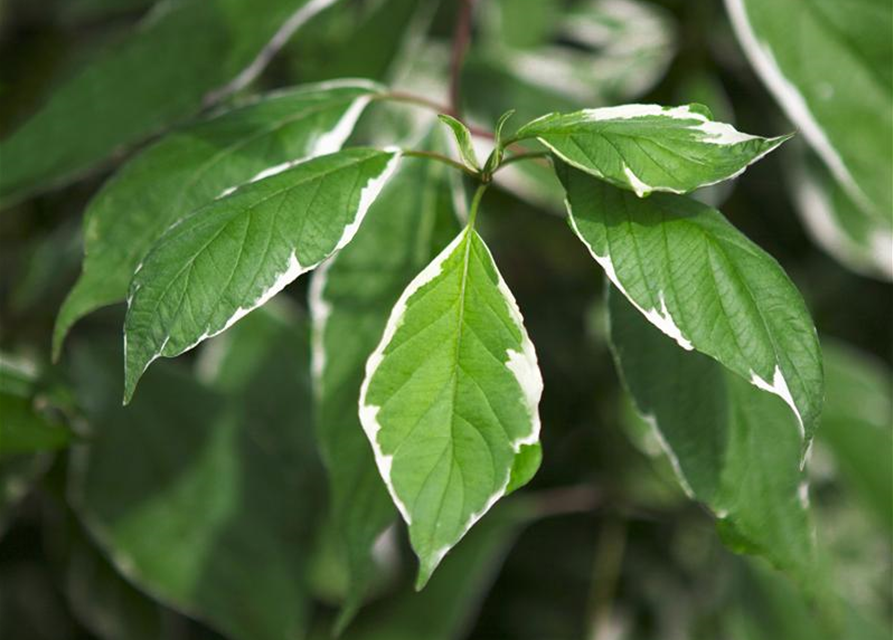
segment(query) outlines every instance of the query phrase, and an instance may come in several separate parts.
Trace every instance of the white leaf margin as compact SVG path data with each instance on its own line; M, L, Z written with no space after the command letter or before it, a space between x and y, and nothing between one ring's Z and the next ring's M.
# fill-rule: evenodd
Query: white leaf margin
M625 105L583 110L569 114L550 113L533 120L522 127L516 135L520 139L533 136L569 165L603 179L608 179L592 166L584 166L568 157L547 140L539 135L524 133L529 128L533 129L540 122L558 116L583 115L583 122L602 122L656 117L697 122L685 128L696 134L701 134L695 141L720 146L732 146L751 141L765 141L771 143L764 151L756 156L740 169L731 175L708 182L699 183L697 188L702 188L737 178L744 173L749 166L757 162L770 153L787 140L789 136L780 136L768 139L738 131L732 125L713 120L688 105L669 107L656 104L629 104ZM656 191L684 194L689 192L662 185L651 185L640 179L624 161L623 170L628 186L638 197L642 198Z
M696 348L691 341L687 339L673 319L667 307L662 290L658 292L661 308L644 309L628 292L620 281L609 255L600 256L580 231L575 220L569 200L565 198L565 203L571 228L587 249L595 261L602 267L610 281L643 316L663 333L674 340L684 350L692 350ZM779 397L788 405L796 417L801 441L806 442L805 424L802 415L793 398L784 375L777 360L770 383L751 368L748 380L753 386ZM800 466L805 465L806 460L804 456Z
M372 447L377 467L396 507L407 525L412 525L411 513L396 491L391 478L393 455L385 454L376 438L382 427L377 418L380 407L368 403L368 392L372 379L384 359L384 352L403 323L410 300L417 291L441 275L443 263L451 256L462 242L467 242L465 259L467 264L473 238L469 235L477 233L470 227L466 227L412 280L393 307L380 342L367 361L365 378L361 387L359 402L359 413L360 421ZM538 408L543 389L543 382L535 349L523 323L523 317L515 299L498 269L487 245L477 236L487 253L487 257L498 277L497 286L506 303L506 310L522 337L520 352L507 348L505 365L513 375L522 392L530 419L530 430L528 434L515 439L510 444L517 455L523 446L539 443L541 424ZM452 546L456 545L479 519L486 514L498 500L504 496L511 480L511 465L506 470L506 477L500 488L492 494L480 510L471 514ZM431 565L431 571L438 565L451 547L447 546L436 551Z
M874 206L857 182L810 109L804 97L791 80L784 75L768 43L759 39L750 22L744 0L724 0L734 32L745 54L758 74L791 121L798 126L809 143L854 201L866 211L872 211Z
M173 357L180 355L192 349L205 340L216 336L225 331L250 312L263 305L301 275L314 269L331 256L337 253L353 239L370 207L394 172L402 155L401 150L395 147L388 147L381 150L391 155L382 172L369 178L360 193L360 200L353 220L347 225L332 252L320 261L309 265L301 265L297 258L296 251L292 250L289 260L275 278L272 284L248 305L240 307L229 317L221 327L216 329L206 326L203 332L196 341L175 353L165 353L164 350L170 338L169 332L144 366L140 376L144 373L153 362L163 355ZM134 295L139 289L138 284L129 293L127 303L129 312ZM124 336L124 360L128 362L128 340L126 330ZM289 168L314 159L309 157L290 164ZM142 264L137 267L134 275L140 271Z

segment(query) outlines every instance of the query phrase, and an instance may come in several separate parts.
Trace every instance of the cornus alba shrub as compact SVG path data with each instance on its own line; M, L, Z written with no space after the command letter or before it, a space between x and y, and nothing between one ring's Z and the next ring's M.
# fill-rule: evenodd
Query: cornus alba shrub
M735 177L787 140L747 134L714 119L705 107L638 104L547 114L513 128L509 111L495 125L490 155L479 159L468 127L450 115L413 145L372 147L344 146L366 107L375 102L421 102L366 80L338 80L266 94L163 137L124 165L93 200L86 215L86 258L81 276L57 318L55 352L74 321L95 308L126 298L123 399L129 403L145 370L159 357L175 357L230 328L305 273L313 272L309 298L313 321L312 368L319 411L319 439L332 480L334 524L347 549L356 605L369 572L371 548L397 508L419 560L417 587L423 588L444 558L500 499L530 482L541 462L539 402L544 388L536 353L518 305L477 225L487 213L487 190L511 164L532 162L551 166L566 191L567 224L608 279L612 352L635 407L654 428L686 492L714 512L724 537L736 548L758 551L780 566L805 576L812 551L802 466L822 408L822 360L815 329L800 294L774 259L733 227L719 211L685 194ZM337 354L361 349L366 369L340 367ZM381 309L380 320L361 320L357 309ZM455 153L443 144L449 131ZM130 233L136 217L143 233Z

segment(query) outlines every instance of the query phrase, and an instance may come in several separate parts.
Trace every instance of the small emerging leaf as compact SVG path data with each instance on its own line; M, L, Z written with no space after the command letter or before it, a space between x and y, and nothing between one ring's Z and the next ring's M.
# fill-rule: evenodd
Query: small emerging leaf
M751 164L769 153L790 137L763 138L739 132L730 125L713 121L706 107L695 105L669 108L656 105L633 105L584 110L568 114L550 114L526 124L515 135L516 139L537 138L565 162L572 166L643 197L656 190L680 194L738 176Z
M399 156L398 152L353 148L284 167L273 167L269 176L246 185L200 209L170 229L158 242L135 273L131 287L125 329L125 401L129 400L142 373L155 358L178 356L207 338L223 331L252 310L261 305L303 273L310 270L352 240L366 212L393 171Z
M506 123L514 114L516 110L512 109L504 113L498 120L495 128L494 141L494 148L489 158L487 159L484 170L486 174L492 173L501 163L504 155L505 150L502 133Z
M471 133L463 123L449 115L439 113L438 118L452 130L459 149L460 154L465 164L476 171L480 170L480 165L478 161L471 137Z
M534 349L528 337L517 304L497 270L487 246L474 230L469 228L458 235L409 285L394 307L379 346L369 358L360 398L360 420L373 448L380 473L409 529L411 543L421 562L417 585L422 588L445 555L511 486L516 489L511 473L520 456L523 463L515 479L522 483L532 476L531 462L537 461L524 447L538 447L540 425L538 411L542 382Z

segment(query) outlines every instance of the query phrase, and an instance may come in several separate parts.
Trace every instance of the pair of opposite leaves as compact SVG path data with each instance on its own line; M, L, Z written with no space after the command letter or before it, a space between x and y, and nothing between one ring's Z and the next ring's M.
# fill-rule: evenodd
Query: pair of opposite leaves
M73 322L88 311L122 298L131 272L125 335L125 395L129 399L140 376L157 356L174 357L226 328L349 243L401 157L398 149L341 148L368 102L385 89L369 82L342 81L277 93L165 138L126 165L92 202L86 221L87 255L83 274L59 315L56 349ZM684 346L705 352L754 383L782 397L794 410L807 441L817 416L821 384L817 345L801 300L776 263L734 230L715 210L668 193L641 200L652 191L682 193L735 176L785 140L753 137L711 120L704 108L631 105L541 117L518 130L513 139L537 138L559 158L572 226L617 286L649 320ZM382 341L369 360L360 400L360 418L374 449L379 470L410 531L412 543L421 560L420 585L426 581L445 554L502 495L527 482L540 464L538 402L543 387L534 351L513 298L481 237L469 226L409 284L391 313ZM702 312L705 298L732 303L721 332L710 329L715 319ZM699 277L684 282L698 262L712 266L714 293L706 292ZM111 216L124 202L134 206L127 216ZM716 272L727 286L717 288ZM757 300L755 289L771 301Z

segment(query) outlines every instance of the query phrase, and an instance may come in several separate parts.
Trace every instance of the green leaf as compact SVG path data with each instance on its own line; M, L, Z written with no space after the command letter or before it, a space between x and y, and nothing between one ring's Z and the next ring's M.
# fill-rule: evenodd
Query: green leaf
M36 372L29 367L13 361L6 357L0 357L0 457L59 449L68 446L73 434L60 420L44 410L39 409L36 384Z
M893 210L893 149L889 143L893 136L893 44L890 35L893 24L893 7L885 0L868 0L844 3L833 0L725 0L739 42L757 73L784 110L853 201L866 212L879 218L889 227Z
M893 449L893 399L891 393L893 378L889 369L882 363L842 343L831 340L824 340L823 350L825 354L827 382L827 396L818 440L828 445L845 481L851 485L856 495L873 511L881 525L888 528L893 527L893 459L890 454Z
M503 130L506 123L514 114L516 110L512 109L507 111L499 117L495 128L494 141L494 147L485 164L484 173L491 174L501 163L504 156L505 147L503 143Z
M453 117L446 114L439 114L438 118L451 129L457 144L461 158L466 165L472 169L479 171L480 167L473 144L471 134L467 127L461 122Z
M706 504L718 519L717 525L727 545L737 551L762 555L807 585L813 573L814 550L805 477L800 465L802 445L795 419L782 400L752 386L710 358L696 352L683 350L655 328L612 286L609 297L610 337L616 365L637 409L672 462L679 481L689 497Z
M856 204L814 153L801 153L800 157L789 163L791 167L794 202L806 229L818 245L846 266L857 273L887 280L893 280L893 261L890 249L893 245L893 218L873 215Z
M709 355L757 387L782 398L797 416L797 430L804 455L821 414L823 390L821 355L816 332L805 303L778 263L733 227L717 210L691 199L669 194L656 194L644 200L562 164L558 172L566 190L569 223L614 284L647 319L686 350L696 350Z
M550 114L526 124L515 135L515 139L536 138L568 164L622 188L631 190L641 197L655 191L683 193L738 176L751 164L770 152L791 136L763 138L739 132L730 125L713 121L705 107L698 105L678 107L663 107L659 105L625 105L598 109L588 109L568 114Z
M396 151L353 148L328 155L274 167L256 176L255 180L191 214L166 232L138 268L132 282L125 325L125 400L129 401L141 375L155 358L177 356L224 330L253 309L260 306L303 273L310 270L351 241L366 212L395 167L400 155Z
M185 0L161 3L149 13L128 39L104 52L94 62L61 84L47 104L0 145L4 169L0 174L0 202L7 204L36 192L70 182L97 165L116 150L132 145L171 123L183 119L247 84L262 70L270 58L295 31L334 0Z
M349 581L341 624L346 623L361 603L375 569L371 553L376 540L397 515L378 474L372 454L356 413L365 360L378 344L393 305L409 282L455 234L457 225L453 210L449 168L420 158L405 158L372 206L353 242L314 272L310 292L310 307L313 318L313 362L317 433L321 451L329 473L331 507L337 546L347 560ZM445 145L427 142L421 146L438 150Z
M310 613L304 578L322 505L321 469L316 458L311 426L308 327L301 319L265 311L253 314L226 336L224 352L216 354L217 369L204 367L210 387L199 383L193 374L174 364L161 365L147 375L141 395L128 408L120 407L119 352L80 348L73 352L74 372L92 432L88 445L76 451L68 480L69 496L82 522L121 574L167 606L199 619L228 637L238 640L277 640L304 637ZM236 349L244 339L252 348Z
M380 343L368 360L360 398L360 420L374 450L377 466L400 513L409 526L411 543L421 562L417 587L422 588L445 555L508 489L514 464L524 445L538 445L539 429L538 403L543 387L536 356L513 296L502 279L482 238L470 227L459 234L406 288L392 311Z
M193 210L212 201L226 189L247 182L272 165L338 151L373 94L381 90L379 85L361 79L307 85L258 97L241 106L168 135L126 164L91 202L85 215L85 257L82 274L60 310L54 333L54 352L57 356L67 331L78 319L97 308L124 300L135 269L161 235L173 224Z

